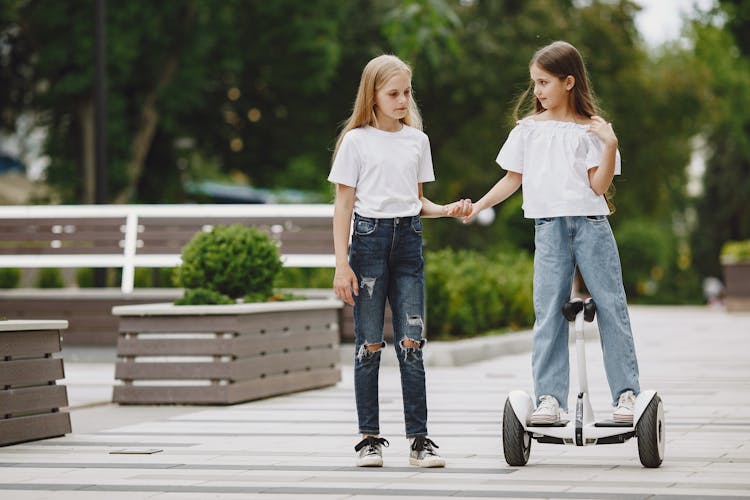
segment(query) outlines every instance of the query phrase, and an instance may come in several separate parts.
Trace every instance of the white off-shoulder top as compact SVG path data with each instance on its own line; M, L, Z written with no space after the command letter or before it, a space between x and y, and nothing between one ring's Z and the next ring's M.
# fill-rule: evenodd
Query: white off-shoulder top
M603 195L597 195L591 188L588 176L588 170L599 165L602 156L604 144L596 135L588 131L589 126L568 122L549 120L538 120L528 117L517 122L498 154L496 161L504 169L522 174L523 209L525 218L539 218L569 216L608 215L609 209ZM621 161L619 150L616 155L615 174L620 175Z

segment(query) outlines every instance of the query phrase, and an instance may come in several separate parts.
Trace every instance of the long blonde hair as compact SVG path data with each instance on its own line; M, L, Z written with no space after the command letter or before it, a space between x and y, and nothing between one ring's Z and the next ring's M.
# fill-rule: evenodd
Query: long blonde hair
M333 156L335 158L344 136L350 130L368 125L376 127L377 121L374 109L376 92L397 73L406 72L411 79L412 72L410 66L394 55L381 55L370 60L363 70L352 112L349 118L345 121L336 143ZM406 115L400 121L404 124L422 130L422 119L412 91L412 95Z

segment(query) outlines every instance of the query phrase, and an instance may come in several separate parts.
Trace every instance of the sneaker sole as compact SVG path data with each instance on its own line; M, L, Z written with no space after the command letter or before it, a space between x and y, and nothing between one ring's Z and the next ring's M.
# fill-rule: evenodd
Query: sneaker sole
M357 467L383 467L383 462L382 458L365 458L357 461Z
M418 467L427 468L440 468L445 467L446 463L444 459L425 459L421 460L409 457L409 461L410 465Z
M535 419L531 418L528 422L532 425L541 424L555 424L561 421L559 420L561 419L547 418L543 419L539 418Z
M632 416L626 417L621 417L613 416L612 420L616 423L631 424L632 426L633 422L633 418Z

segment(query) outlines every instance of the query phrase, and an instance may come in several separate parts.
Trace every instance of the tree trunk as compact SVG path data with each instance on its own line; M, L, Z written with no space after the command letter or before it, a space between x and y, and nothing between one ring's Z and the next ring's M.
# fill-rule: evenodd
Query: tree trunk
M81 125L82 143L83 177L83 189L82 198L84 203L91 204L95 203L95 187L96 183L95 162L94 154L95 150L94 108L92 100L86 99L79 108L79 117Z
M162 66L162 70L153 89L144 100L140 120L131 145L131 158L127 166L128 184L114 199L114 203L127 203L132 199L136 192L137 187L143 173L146 158L151 147L158 123L159 117L157 102L161 92L173 79L178 67L179 57L185 42L184 34L189 33L195 17L195 11L193 6L189 5L184 12L182 18L180 33L174 41L173 47Z

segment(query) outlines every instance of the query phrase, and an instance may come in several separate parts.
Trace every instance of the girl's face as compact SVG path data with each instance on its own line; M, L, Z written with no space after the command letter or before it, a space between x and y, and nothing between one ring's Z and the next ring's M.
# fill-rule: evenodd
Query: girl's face
M546 71L534 63L530 68L530 76L534 86L534 94L544 109L552 111L566 111L569 104L569 91L573 88L574 82L574 78L569 76L562 80L557 76Z
M400 121L405 118L410 108L411 94L411 86L410 75L406 72L399 72L384 83L375 93L375 114L379 127L394 130L401 129Z

